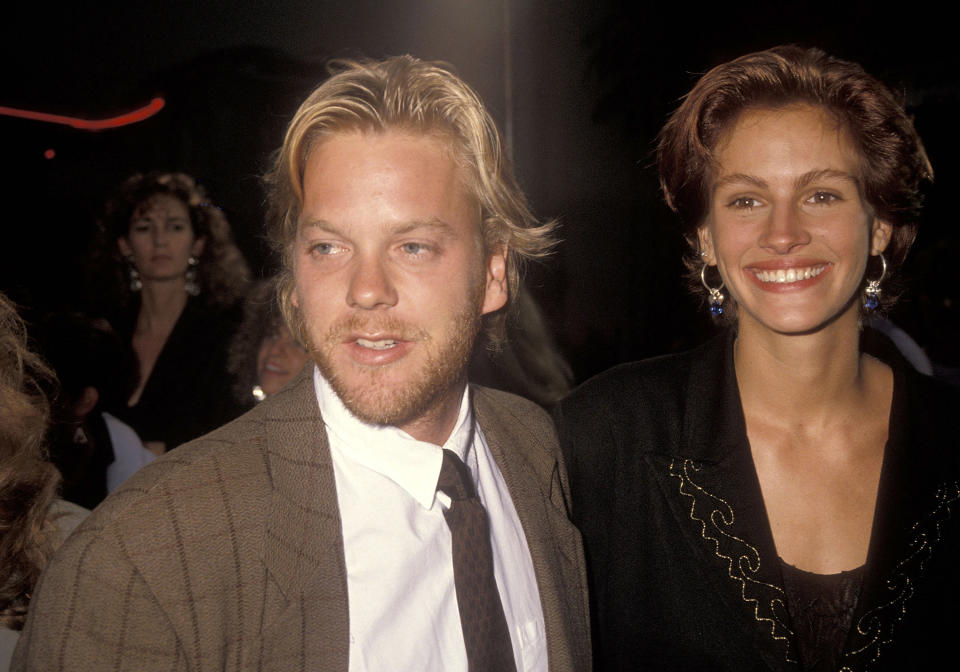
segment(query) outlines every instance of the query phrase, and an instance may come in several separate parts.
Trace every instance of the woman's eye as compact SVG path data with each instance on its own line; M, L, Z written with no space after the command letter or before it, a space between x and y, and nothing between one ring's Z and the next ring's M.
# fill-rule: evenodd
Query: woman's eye
M840 200L840 197L834 193L822 191L818 191L808 198L808 202L818 205L823 205L830 204L839 200Z
M735 198L730 202L729 206L738 209L752 209L759 205L759 201L752 197L743 196Z

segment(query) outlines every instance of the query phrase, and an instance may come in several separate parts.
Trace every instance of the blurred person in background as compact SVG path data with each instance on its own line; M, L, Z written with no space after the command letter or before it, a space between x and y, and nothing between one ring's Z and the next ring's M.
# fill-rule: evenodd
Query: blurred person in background
M137 470L154 459L155 455L145 448L134 430L104 409L122 406L135 375L136 362L107 324L75 314L47 315L35 331L40 353L54 370L59 382L58 391L52 402L53 418L47 441L51 459L61 472L63 479L61 490L63 498L89 509L96 507L106 496Z
M138 361L138 381L124 404L109 410L133 428L152 451L158 454L216 428L241 412L231 395L232 381L226 369L227 348L240 316L239 300L245 293L249 272L224 215L192 177L181 173L153 173L129 177L107 204L101 221L96 255L103 296L110 304L105 311L121 340L131 346Z
M271 278L255 284L249 292L244 303L243 320L231 343L227 367L236 380L232 391L238 403L248 407L277 392L300 372L310 359L305 347L292 336L282 317L277 300L277 281Z
M35 584L51 553L87 513L82 508L57 500L57 489L60 479L56 469L46 458L44 440L50 410L43 389L54 380L52 373L39 357L27 348L26 329L11 302L0 292L0 671L7 671L14 646L24 623Z
M542 311L528 289L521 282L515 307L507 317L506 324L507 337L503 343L492 344L482 336L474 347L469 366L469 378L476 383L517 394L532 400L548 410L570 391L574 378L572 369L560 351Z

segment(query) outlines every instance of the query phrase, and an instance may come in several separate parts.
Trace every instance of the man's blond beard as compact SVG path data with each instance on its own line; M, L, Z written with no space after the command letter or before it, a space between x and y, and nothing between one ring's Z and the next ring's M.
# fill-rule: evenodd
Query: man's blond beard
M371 424L404 426L427 415L440 404L445 396L465 381L469 358L481 325L480 307L482 298L482 286L465 308L450 321L452 332L440 352L432 352L431 345L436 346L425 331L394 319L365 320L355 315L331 326L323 340L323 347L313 344L307 329L303 330L307 348L311 357L344 405L358 419ZM345 335L370 328L371 324L377 325L375 330L397 335L403 340L410 340L428 348L428 357L420 375L412 378L407 388L391 391L374 399L364 393L373 389L376 393L378 369L369 369L369 385L360 384L355 392L350 389L331 364L333 349L345 339Z

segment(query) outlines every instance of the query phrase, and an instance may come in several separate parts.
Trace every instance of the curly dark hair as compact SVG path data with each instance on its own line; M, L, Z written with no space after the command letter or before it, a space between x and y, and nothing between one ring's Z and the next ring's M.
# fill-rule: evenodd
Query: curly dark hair
M691 248L686 260L690 290L702 294L697 234L707 214L711 174L715 165L714 151L723 133L749 108L779 108L798 103L820 107L833 115L850 138L860 157L864 197L878 218L893 226L892 237L884 253L890 275L902 264L916 235L922 200L920 189L923 182L933 180L933 171L922 144L901 99L858 64L833 57L818 49L787 45L749 54L718 66L703 75L665 125L659 136L658 159L661 186L668 206L681 216L683 232ZM884 292L887 305L895 298L895 292Z
M242 254L235 244L230 226L222 210L210 201L204 189L188 174L173 172L152 172L147 174L136 174L128 178L106 204L100 221L93 256L102 276L103 289L120 305L126 305L132 298L128 276L129 266L117 247L117 240L128 235L131 219L139 206L152 197L162 193L176 198L187 206L194 235L207 240L199 257L197 278L201 289L200 298L210 306L231 306L243 296L250 274Z
M26 330L12 303L0 292L0 625L17 631L23 627L32 590L54 547L57 532L48 518L50 507L56 497L60 477L55 467L47 461L44 440L49 418L49 408L43 387L55 380L52 372L27 346Z
M251 391L257 383L257 362L259 350L265 340L286 326L277 298L278 286L278 278L270 278L256 283L251 288L244 302L242 321L230 344L226 369L233 375L235 382L232 391L236 400L245 406L251 402Z

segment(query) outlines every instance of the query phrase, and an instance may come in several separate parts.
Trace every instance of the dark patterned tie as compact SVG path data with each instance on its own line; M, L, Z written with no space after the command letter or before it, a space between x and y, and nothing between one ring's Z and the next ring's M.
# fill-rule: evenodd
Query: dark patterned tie
M451 498L453 504L443 513L452 534L452 550L455 586L468 662L470 672L516 672L512 645L494 575L488 518L485 509L477 497L469 471L457 455L445 449L437 488Z

